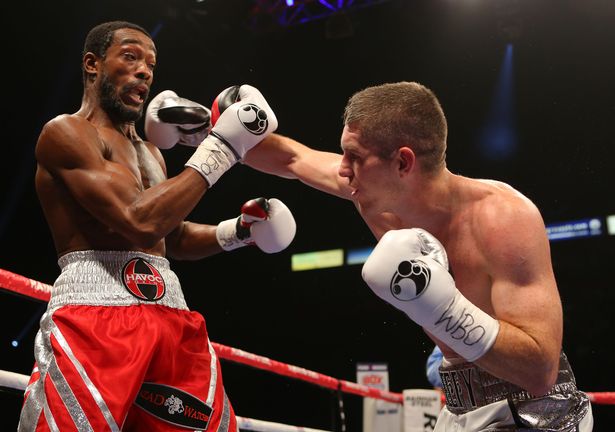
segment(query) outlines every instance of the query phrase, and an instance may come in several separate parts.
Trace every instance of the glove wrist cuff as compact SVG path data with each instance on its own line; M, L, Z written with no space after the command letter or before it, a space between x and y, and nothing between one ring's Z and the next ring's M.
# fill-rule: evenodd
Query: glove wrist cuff
M252 244L252 237L250 236L239 239L237 233L237 226L240 222L240 217L223 221L219 223L216 229L216 239L224 251L229 251Z
M237 159L229 147L213 135L209 135L198 147L190 159L186 162L185 166L194 169L202 175L208 183L210 187L229 169L237 162Z
M473 362L483 356L494 344L500 329L499 321L484 312L464 297L456 288L455 294L448 304L435 314L430 322L425 323L424 327L435 336L468 361Z
M215 131L212 130L210 133L213 136L220 142L226 146L228 150L230 150L237 161L241 160L243 155L240 155L234 147L221 135Z

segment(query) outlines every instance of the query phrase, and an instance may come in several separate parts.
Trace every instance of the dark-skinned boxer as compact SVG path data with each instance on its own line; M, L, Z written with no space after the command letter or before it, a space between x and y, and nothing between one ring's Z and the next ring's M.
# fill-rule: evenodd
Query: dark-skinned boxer
M19 426L20 431L46 430L57 431L181 430L238 431L235 416L223 386L219 362L208 338L204 317L188 309L179 282L166 257L194 260L252 243L270 253L284 249L294 237L295 225L289 210L278 200L254 199L243 205L241 216L215 226L189 222L184 220L208 189L252 147L278 127L275 115L260 92L251 86L240 86L238 101L229 105L210 130L209 111L174 96L175 113L150 119L159 127L149 138L164 149L179 143L199 144L183 171L169 179L160 149L139 137L133 123L140 118L153 80L157 49L148 33L136 24L115 21L97 25L87 35L82 60L84 91L81 107L76 113L60 115L44 125L36 147L37 168L36 189L57 249L61 273L55 282L48 308L41 320L34 351L36 363L26 393ZM250 119L236 114L248 105L254 114L266 118L264 130L255 133L243 124ZM205 284L201 290L224 289Z

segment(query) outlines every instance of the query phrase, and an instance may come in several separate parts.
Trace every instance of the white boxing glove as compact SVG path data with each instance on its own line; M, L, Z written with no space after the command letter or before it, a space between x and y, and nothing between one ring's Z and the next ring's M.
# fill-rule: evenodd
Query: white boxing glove
M296 231L296 223L288 207L278 199L257 198L247 202L241 207L241 216L218 223L216 231L216 236L219 244L224 250L229 251L248 245L256 245L263 251L267 253L274 253L279 252L286 248L293 241Z
M228 99L229 94L234 94L234 102L229 105L221 112L208 136L201 144L185 165L198 171L205 179L211 187L221 176L237 162L242 159L245 153L278 128L277 118L260 91L250 85L241 85L237 91L235 86L226 89L214 100L214 106L223 106L217 103L219 99Z
M178 144L196 147L206 138L211 128L211 113L209 109L193 101L180 97L174 92L170 90L165 90L152 99L147 108L144 127L147 140L161 149L169 149Z
M415 228L389 231L381 239L364 265L362 272L363 278L375 294L406 314L414 321L432 334L468 361L475 361L487 352L495 342L499 329L499 322L466 299L456 287L452 277L447 270L448 262L444 248L436 238L424 230Z

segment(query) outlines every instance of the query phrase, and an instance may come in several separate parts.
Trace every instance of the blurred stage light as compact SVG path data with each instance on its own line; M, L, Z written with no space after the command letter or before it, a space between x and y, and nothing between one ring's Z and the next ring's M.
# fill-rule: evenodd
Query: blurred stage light
M363 264L367 259L373 250L373 247L365 247L367 248L355 249L349 249L347 253L346 265L352 265Z
M615 215L610 215L606 217L608 234L613 235L615 235Z
M330 250L301 253L292 255L291 260L292 271L299 271L306 270L363 264L369 257L375 246L350 249L345 250L343 248ZM546 230L549 241L553 241L576 239L600 236L604 234L605 221L608 234L615 235L615 215L610 215L605 218L599 217L595 217L555 223L546 224ZM344 263L344 253L346 258Z
M15 340L14 339L11 343L12 347L16 348L17 346L18 348L19 342L20 341Z
M344 265L344 253L343 249L332 249L334 250L329 250L295 254L292 255L291 260L291 267L292 271L299 271L324 268L338 267Z
M515 126L514 97L513 56L513 45L509 43L506 48L492 102L485 124L481 132L479 140L480 151L483 157L488 160L505 160L511 157L516 153L517 147L517 136Z
M392 0L265 0L255 0L257 7L251 9L251 26L253 30L262 30L269 31L272 23L281 27L285 27L307 23L315 20L326 19L336 15L341 15L341 18L336 17L328 24L330 33L336 38L351 36L350 30L352 29L350 19L343 16L363 8L375 6Z
M590 237L602 235L603 231L602 228L603 224L599 218L588 218L573 221L550 224L546 226L548 237L550 241L554 241L566 239Z

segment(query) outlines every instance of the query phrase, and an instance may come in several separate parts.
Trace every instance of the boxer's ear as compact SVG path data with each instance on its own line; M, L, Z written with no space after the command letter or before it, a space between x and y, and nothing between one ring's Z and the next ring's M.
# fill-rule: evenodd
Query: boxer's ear
M413 150L408 147L402 147L398 149L396 157L397 158L400 176L404 176L410 173L414 168L416 164L416 156Z
M98 74L98 68L97 70L99 59L95 54L91 52L87 52L83 57L82 64L83 69L87 75L91 80L95 79Z

